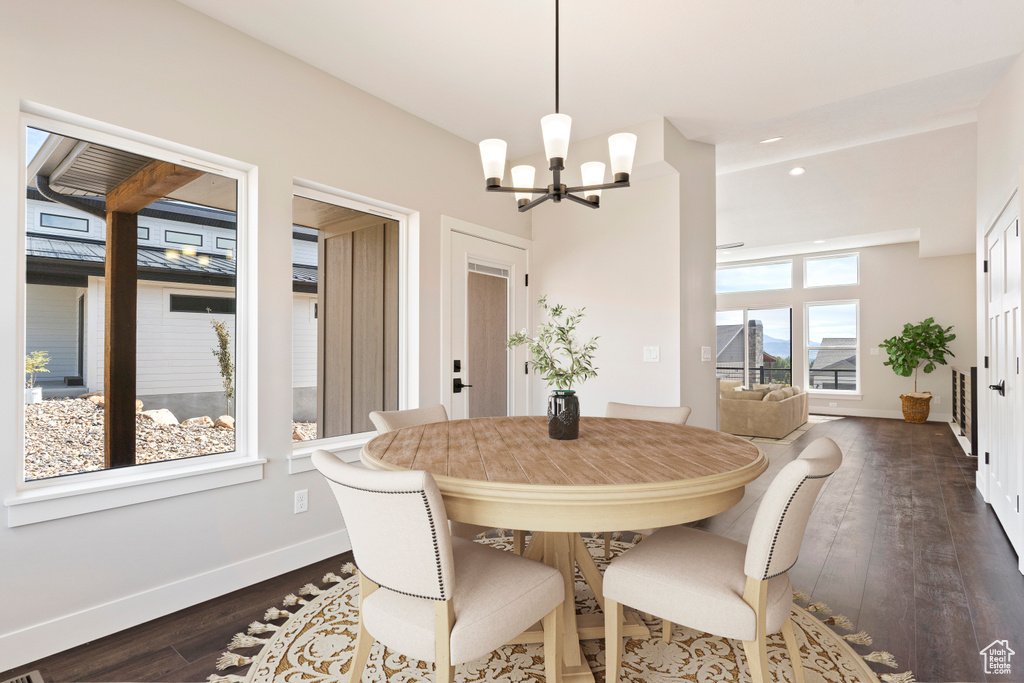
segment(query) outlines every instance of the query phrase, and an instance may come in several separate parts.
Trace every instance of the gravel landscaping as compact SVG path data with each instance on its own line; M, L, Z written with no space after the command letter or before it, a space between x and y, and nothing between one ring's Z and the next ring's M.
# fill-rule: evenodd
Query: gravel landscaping
M104 421L103 408L89 400L80 398L46 400L38 404L25 405L25 477L30 480L103 469L104 460L103 425ZM217 453L234 451L234 429L198 424L159 424L138 412L136 416L136 459L139 464Z

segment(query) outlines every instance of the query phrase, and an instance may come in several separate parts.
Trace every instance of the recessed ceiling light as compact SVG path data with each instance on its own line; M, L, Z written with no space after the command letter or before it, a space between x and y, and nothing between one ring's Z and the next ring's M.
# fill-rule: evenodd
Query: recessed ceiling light
M760 144L764 144L771 143L779 141L783 139L783 136L777 136L775 137L771 137L760 141Z
M822 244L826 242L826 240L822 240L816 240L812 243L817 244Z
M799 176L805 174L806 168L798 166L793 168L788 172L792 176Z

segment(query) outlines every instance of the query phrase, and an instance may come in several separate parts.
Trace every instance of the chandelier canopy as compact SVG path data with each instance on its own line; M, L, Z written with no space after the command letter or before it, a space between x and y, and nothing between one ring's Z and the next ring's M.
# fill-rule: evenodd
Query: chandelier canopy
M567 115L559 113L559 0L555 0L555 113L542 117L541 126L545 152L553 182L545 188L534 187L536 171L532 165L522 165L511 167L512 187L502 187L508 144L500 139L487 139L479 143L487 191L515 193L519 212L525 212L550 199L558 203L564 198L592 208L599 208L601 190L629 187L629 177L632 167L637 137L630 133L617 133L609 137L609 153L613 182L605 183L605 164L596 160L581 164L582 186L568 187L560 181L568 151L571 125L571 118Z

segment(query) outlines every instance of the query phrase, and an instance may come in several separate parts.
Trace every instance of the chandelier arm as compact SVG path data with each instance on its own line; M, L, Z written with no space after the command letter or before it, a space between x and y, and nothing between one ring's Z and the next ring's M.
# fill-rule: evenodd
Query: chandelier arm
M547 194L546 190L544 195L528 203L518 207L518 212L525 212L546 201L553 198L554 194Z
M494 186L488 185L485 189L492 192L519 193L544 194L548 192L548 188L523 188L500 186Z
M599 208L599 201L592 202L576 195L566 193L568 194L561 195L565 198L575 202L589 207L594 209Z
M627 181L623 181L596 185L572 187L566 189L567 192L577 192L584 193L587 191L601 190L608 189L612 189L630 186L628 179Z

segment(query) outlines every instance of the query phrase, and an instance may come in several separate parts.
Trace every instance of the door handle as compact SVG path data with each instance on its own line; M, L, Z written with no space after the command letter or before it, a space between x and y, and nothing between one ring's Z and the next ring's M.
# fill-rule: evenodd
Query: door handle
M474 385L467 384L463 384L462 379L457 377L453 379L453 393L461 393L464 388L470 388Z
M1000 379L999 384L989 385L989 389L997 391L1001 396L1005 396L1005 381Z

